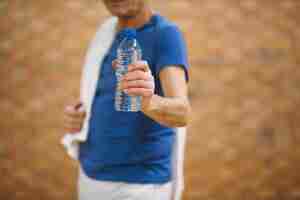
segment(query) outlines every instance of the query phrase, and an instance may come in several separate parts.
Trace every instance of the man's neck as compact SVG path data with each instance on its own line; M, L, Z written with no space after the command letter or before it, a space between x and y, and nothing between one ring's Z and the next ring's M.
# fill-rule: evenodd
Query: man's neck
M118 30L122 30L124 28L137 28L142 26L150 20L153 14L153 12L149 6L145 6L141 12L139 12L136 16L128 18L123 18L119 17L118 28Z

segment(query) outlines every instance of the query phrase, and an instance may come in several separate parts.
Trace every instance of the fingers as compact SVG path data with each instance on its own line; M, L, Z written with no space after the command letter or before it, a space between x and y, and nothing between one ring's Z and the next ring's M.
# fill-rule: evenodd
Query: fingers
M71 133L78 132L80 131L82 127L83 121L77 121L73 119L68 118L64 118L64 120L63 127L66 132Z
M116 70L117 68L118 63L116 59L112 61L112 66L113 70Z
M149 66L147 62L148 61L138 61L132 64L128 65L128 72L134 71L136 70L140 70L146 72L150 72ZM112 61L112 67L115 71L118 66L118 62L117 59L116 59Z
M151 96L154 92L155 85L154 83L154 79L152 75L147 62L145 61L139 61L135 63L128 66L128 70L127 74L122 77L121 85L121 89L126 93L129 95L136 96L145 96L143 97Z
M121 82L121 89L126 93L129 95L134 96L145 96L143 97L151 96L154 92L155 85L153 76L146 72L140 71L131 71L133 72L128 72L124 77Z
M86 114L85 110L81 108L76 109L74 106L67 106L65 109L65 115L75 118L84 118Z
M63 128L64 128L66 132L71 132L71 133L75 131L77 132L81 130L82 126L82 123L75 123L69 122L71 123L65 122L64 121Z
M150 71L149 66L147 62L148 61L138 61L128 66L128 72L134 71L136 70L140 70L145 72L149 72Z
M138 80L151 80L152 78L152 76L148 73L140 70L137 70L129 72L127 74L123 76L123 80L127 81Z
M152 89L142 88L128 88L130 89L125 89L124 92L126 92L128 95L133 96L139 96L148 97L152 95L153 95L153 91Z
M148 61L138 61L134 63L129 65L128 66L128 72L122 78L121 85L120 85L122 90L129 95L136 96L144 96L144 97L153 95L154 93L154 87L155 89L154 79L151 73L151 71L147 62ZM116 69L118 64L116 59L112 63L113 70L114 69Z
M71 133L75 133L80 131L84 120L86 115L86 113L82 104L83 103L78 103L68 106L67 105L64 112L63 121L63 127L65 131Z
M121 87L121 89L125 90L131 88L140 88L151 89L155 86L154 85L152 81L138 80L133 80L131 81L126 81L122 82Z
M67 115L64 115L63 119L65 123L70 124L75 124L73 125L80 124L83 122L84 118L77 118L71 117Z
M65 132L70 133L75 133L80 132L82 127L80 126L75 126L77 127L65 125L64 126L63 128Z

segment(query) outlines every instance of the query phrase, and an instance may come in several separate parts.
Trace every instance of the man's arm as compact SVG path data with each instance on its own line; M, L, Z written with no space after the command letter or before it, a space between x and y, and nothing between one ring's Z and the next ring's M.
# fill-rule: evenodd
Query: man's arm
M187 84L185 78L184 70L182 68L174 66L168 66L162 70L159 74L159 76L164 94L164 97L156 95L152 95L152 97L147 101L145 106L143 106L142 110L146 115L160 123L167 126L172 127L177 127L186 126L187 124L190 111L190 106L188 98L188 93Z
M188 93L187 84L185 78L185 73L183 69L179 67L175 66L170 66L163 68L159 74L160 80L164 94L164 97L154 94L154 81L149 69L149 67L146 62L139 62L129 66L129 72L124 78L122 82L122 89L130 95L138 95L142 96L142 112L151 118L160 123L167 126L172 127L178 127L187 126L188 118L190 110L190 106L187 93Z

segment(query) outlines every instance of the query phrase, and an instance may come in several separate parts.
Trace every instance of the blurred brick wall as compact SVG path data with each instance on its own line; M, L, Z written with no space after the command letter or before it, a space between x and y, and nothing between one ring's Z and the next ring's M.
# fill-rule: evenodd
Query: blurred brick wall
M300 176L298 172L300 165L300 138L299 134L300 106L300 18L300 4L299 0L188 0L161 0L152 1L156 10L175 21L182 27L188 43L191 66L190 92L192 101L193 113L188 135L186 165L185 164L186 184L185 200L293 200L300 199ZM88 42L98 26L108 14L99 2L79 0L75 1L3 0L0 3L0 81L1 140L0 145L0 199L10 200L41 199L46 200L63 199L68 200L75 199L76 179L76 163L70 160L59 143L62 134L61 127L62 111L65 104L77 98L81 67Z

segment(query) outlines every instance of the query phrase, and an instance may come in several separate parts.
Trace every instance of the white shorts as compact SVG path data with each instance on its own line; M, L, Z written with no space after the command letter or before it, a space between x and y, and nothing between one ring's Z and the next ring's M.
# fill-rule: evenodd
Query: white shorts
M86 175L81 167L79 167L78 185L78 200L170 200L171 198L172 186L171 182L163 184L131 184L123 182L100 181L92 179Z

